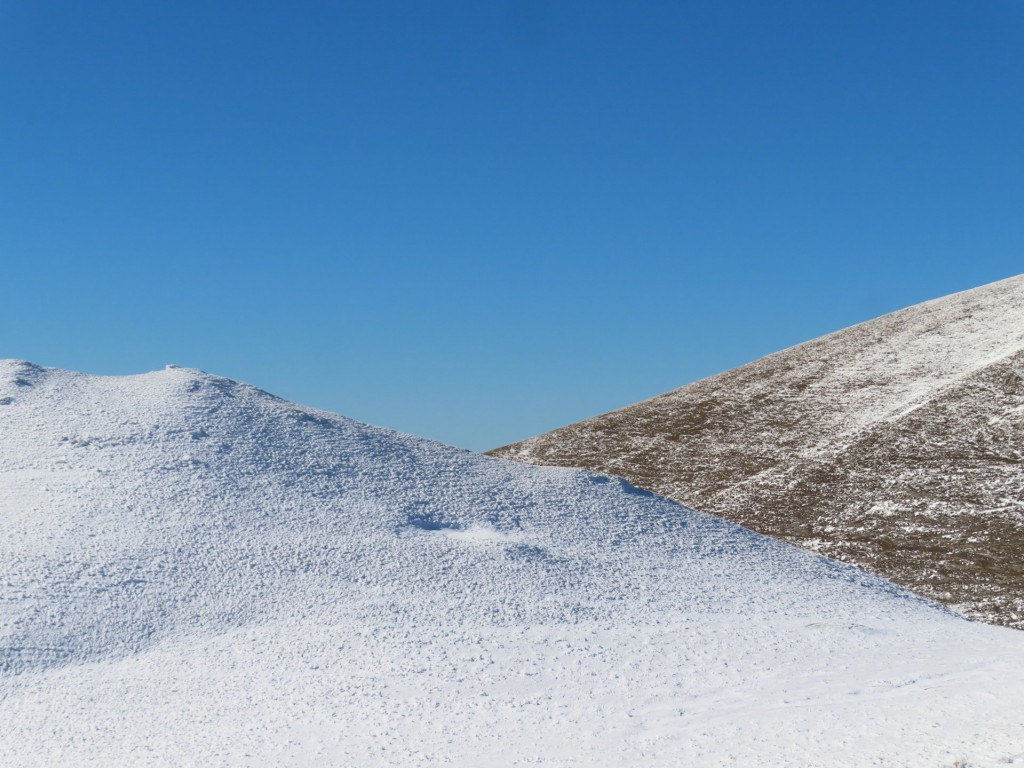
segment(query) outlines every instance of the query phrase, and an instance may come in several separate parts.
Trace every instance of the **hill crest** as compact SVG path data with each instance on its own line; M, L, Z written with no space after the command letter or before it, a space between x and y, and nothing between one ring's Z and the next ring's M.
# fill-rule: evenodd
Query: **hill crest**
M1014 458L1012 444L1024 444L1022 371L1024 362L1024 275L911 307L805 343L640 403L490 452L494 455L535 464L585 467L614 474L686 504L869 569L981 619L1024 627L1024 587L1014 548L1001 542L1020 539L1024 522L1016 512L990 513L1004 497L1019 498L1024 471ZM914 431L927 423L933 442L926 458L914 443ZM894 450L881 451L888 438Z

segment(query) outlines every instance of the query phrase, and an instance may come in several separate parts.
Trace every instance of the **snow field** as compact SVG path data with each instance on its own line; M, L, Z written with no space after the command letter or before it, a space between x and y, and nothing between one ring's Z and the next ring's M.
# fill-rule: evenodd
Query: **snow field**
M698 765L1005 765L1024 761L1024 634L969 622L878 579L590 472L515 465L293 405L243 384L183 368L130 377L93 377L4 360L0 369L0 487L0 765L543 765L547 766Z

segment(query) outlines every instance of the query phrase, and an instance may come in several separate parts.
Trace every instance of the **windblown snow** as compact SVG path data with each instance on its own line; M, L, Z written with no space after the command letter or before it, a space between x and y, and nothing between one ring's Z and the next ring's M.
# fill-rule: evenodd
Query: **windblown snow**
M515 465L295 405L249 386L193 370L174 368L138 376L101 378L8 360L0 363L0 766L109 765L801 766L1024 765L1024 633L969 622L879 579L588 471Z

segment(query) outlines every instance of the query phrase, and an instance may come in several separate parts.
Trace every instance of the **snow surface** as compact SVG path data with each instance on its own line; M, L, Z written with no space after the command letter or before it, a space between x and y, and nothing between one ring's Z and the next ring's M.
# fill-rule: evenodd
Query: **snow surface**
M617 479L578 470L534 467L492 459L286 402L247 385L180 367L131 377L96 377L3 360L0 370L0 766L110 765L809 766L1024 765L1024 633L969 622L877 578L638 490Z

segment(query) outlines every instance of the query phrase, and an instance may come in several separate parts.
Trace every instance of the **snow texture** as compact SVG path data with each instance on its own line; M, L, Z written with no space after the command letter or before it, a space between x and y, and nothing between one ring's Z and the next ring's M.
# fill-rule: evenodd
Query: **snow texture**
M247 385L181 367L130 377L98 377L3 360L0 373L0 765L675 766L883 766L1024 765L1024 633L969 622L874 576L691 510L602 474L508 463L291 404Z

